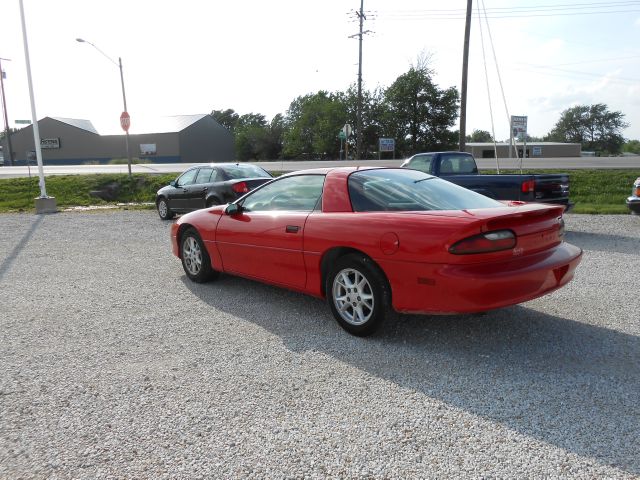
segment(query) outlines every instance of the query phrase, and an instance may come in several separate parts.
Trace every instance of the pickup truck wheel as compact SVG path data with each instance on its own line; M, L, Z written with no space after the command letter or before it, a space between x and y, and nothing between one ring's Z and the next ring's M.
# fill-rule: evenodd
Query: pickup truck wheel
M328 274L326 284L327 300L334 316L341 327L351 334L358 336L366 336L372 334L380 325L384 319L387 307L386 282L381 272L366 256L351 254L340 258Z

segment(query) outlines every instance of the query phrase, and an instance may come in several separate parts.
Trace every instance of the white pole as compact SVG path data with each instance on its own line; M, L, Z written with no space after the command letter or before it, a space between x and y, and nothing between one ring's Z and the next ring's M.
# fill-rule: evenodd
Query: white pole
M48 198L46 190L43 168L41 147L39 130L37 117L36 113L34 96L31 72L28 45L25 20L23 4L23 0L19 0L22 26L24 50L30 98L34 139L39 176L39 184L41 193L40 198Z

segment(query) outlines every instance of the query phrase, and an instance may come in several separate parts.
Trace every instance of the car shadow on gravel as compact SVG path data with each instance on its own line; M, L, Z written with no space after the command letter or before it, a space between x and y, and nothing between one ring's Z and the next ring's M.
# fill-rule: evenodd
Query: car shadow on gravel
M37 215L25 233L15 246L1 262L0 265L0 281L1 281L16 259L22 251L27 245L30 239L42 222L45 217L42 215Z
M522 306L507 308L482 315L428 316L392 315L375 336L363 339L351 336L339 328L325 303L321 300L248 280L222 275L218 281L203 285L194 284L183 277L183 283L194 295L214 309L233 315L241 321L250 322L278 336L291 352L320 352L374 376L441 401L451 406L498 423L514 431L595 461L617 467L633 474L640 474L640 407L640 341L636 336L563 318Z
M625 236L588 232L566 232L566 241L580 247L585 250L610 252L634 255L640 255L640 239L629 236Z

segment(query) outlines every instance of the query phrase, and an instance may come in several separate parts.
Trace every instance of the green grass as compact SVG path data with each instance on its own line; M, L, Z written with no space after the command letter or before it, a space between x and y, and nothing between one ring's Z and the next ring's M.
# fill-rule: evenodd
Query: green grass
M625 214L629 213L625 203L626 198L630 195L634 180L640 176L640 171L636 170L566 170L570 177L570 200L575 203L572 213L593 214ZM523 173L537 174L542 173L559 173L559 170L524 170ZM507 170L500 173L519 173L519 170ZM484 171L481 173L497 173L494 171Z
M92 175L80 175L50 176L46 177L46 187L47 195L55 197L57 206L61 208L76 206L105 205L117 203L140 202L153 202L157 190L175 178L176 174L155 175L143 174L135 174L130 178L125 174L96 174ZM0 179L0 212L15 212L32 211L36 208L34 199L40 195L40 190L38 184L38 177L24 178ZM109 202L90 195L91 191L100 190L108 185L117 185L118 193L114 201Z
M46 177L47 195L54 197L59 208L79 206L153 202L157 190L175 178L176 173L159 175L145 174L134 174L131 179L125 174L110 174L51 176ZM571 185L571 200L576 203L572 213L595 214L624 214L629 213L624 201L630 194L633 182L640 174L638 170L569 170ZM40 195L37 177L28 178L0 179L0 213L34 211L35 207L34 199ZM113 202L104 201L88 193L94 190L99 190L110 184L118 185L118 194ZM551 171L528 171L524 173L558 173ZM519 173L516 171L504 171L501 173ZM496 173L489 170L481 173Z

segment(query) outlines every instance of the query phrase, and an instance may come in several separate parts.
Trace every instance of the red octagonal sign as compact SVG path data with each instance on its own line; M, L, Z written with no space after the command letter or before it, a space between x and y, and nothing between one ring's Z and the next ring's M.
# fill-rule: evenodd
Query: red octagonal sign
M121 114L120 118L120 122L122 129L126 132L128 132L130 125L130 115L125 111Z

